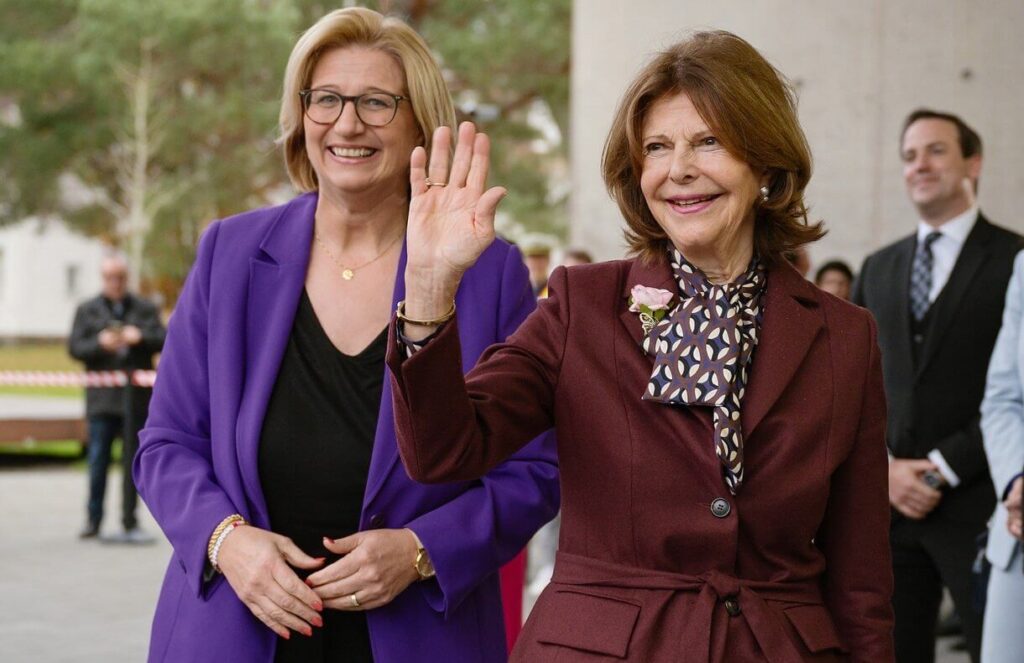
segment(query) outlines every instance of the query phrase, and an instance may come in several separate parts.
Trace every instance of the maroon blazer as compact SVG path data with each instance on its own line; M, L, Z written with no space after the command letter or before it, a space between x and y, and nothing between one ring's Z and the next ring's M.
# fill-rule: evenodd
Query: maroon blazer
M511 656L516 661L767 661L774 663L813 661L893 661L884 392L874 321L866 311L818 291L787 265L769 269L763 322L743 405L746 478L738 496L728 494L713 446L713 427L709 408L668 406L641 400L653 363L640 347L642 329L637 315L628 311L629 292L635 284L676 290L667 262L651 267L636 260L555 270L550 281L551 294L506 343L491 347L464 380L460 367L457 324L449 324L421 351L404 361L392 335L390 361L399 447L403 462L413 479L430 482L477 478L546 428L557 428L562 490L561 539L554 579L540 597Z

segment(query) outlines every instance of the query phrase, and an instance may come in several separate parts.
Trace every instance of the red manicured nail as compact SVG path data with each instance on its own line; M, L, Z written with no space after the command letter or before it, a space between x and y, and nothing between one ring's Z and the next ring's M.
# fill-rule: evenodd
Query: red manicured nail
M303 629L303 633L308 637L312 637L312 628L307 626Z
M319 612L323 610L323 605L321 601L318 600L314 602L313 607L315 610ZM318 624L321 625L323 624Z
M322 627L323 626L323 622L321 618L319 616L315 616L312 620L313 625L318 627Z
M312 582L312 581L307 578L307 579L304 580L304 583L308 586L312 588L314 586Z
M334 541L334 540L325 536L323 539L325 543L329 545L333 545Z
M287 632L287 631L283 633L281 637L282 637L287 640L291 639L290 638L290 632Z

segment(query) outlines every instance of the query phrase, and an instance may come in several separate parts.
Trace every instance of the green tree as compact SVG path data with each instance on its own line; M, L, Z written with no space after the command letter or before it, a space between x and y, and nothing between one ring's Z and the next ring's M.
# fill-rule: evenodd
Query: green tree
M0 0L0 224L31 214L57 214L87 234L106 237L126 248L139 273L173 297L191 262L199 233L210 220L264 204L290 187L274 141L284 63L298 34L338 4L299 0ZM522 228L560 231L564 226L564 196L553 194L551 184L565 168L565 140L540 140L543 127L567 136L570 0L489 2L463 0L360 3L403 16L427 38L444 66L459 108L492 135L495 144L493 178L513 191L503 208Z

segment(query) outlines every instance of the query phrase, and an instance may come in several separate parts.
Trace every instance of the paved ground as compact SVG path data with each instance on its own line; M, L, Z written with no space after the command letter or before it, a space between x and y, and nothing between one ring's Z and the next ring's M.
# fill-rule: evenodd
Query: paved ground
M111 663L144 661L148 645L149 627L163 571L171 550L163 538L155 546L133 547L79 541L76 535L84 520L86 481L83 469L21 467L17 469L0 469L0 661L7 663L95 662ZM107 505L119 505L119 476L110 476ZM152 533L160 534L148 513L140 504L141 525ZM113 532L119 524L119 514L108 511L106 530Z
M0 660L4 663L135 663L145 660L151 619L159 587L171 547L164 541L148 547L129 547L79 541L75 536L83 521L86 484L83 468L71 469L65 465L19 466L15 468L0 466ZM106 531L117 531L120 477L111 475L108 485L107 504L115 507L113 514L108 506ZM965 655L947 653L949 642L942 642L937 663L968 663ZM140 516L143 527L155 534L160 533L141 503Z

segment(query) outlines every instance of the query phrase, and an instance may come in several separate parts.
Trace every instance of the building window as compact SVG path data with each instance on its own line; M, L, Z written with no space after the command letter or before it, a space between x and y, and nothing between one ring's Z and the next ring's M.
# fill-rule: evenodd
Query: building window
M80 266L75 264L70 264L66 266L65 273L65 289L67 297L77 297L79 293L80 281Z

